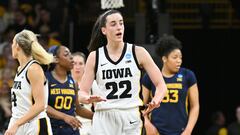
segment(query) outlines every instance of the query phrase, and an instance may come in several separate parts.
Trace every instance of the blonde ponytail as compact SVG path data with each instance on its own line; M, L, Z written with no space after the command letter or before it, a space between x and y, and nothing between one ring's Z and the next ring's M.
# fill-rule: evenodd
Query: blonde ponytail
M50 54L47 52L46 51L37 41L33 41L32 44L32 55L34 59L38 61L42 64L46 64L45 65L49 64L53 62L53 58L54 58L52 54Z
M27 56L32 55L34 59L38 61L40 64L44 64L47 65L53 62L54 58L53 55L48 53L39 43L37 39L36 34L29 30L24 30L20 32L15 36L17 42L23 50L24 52Z

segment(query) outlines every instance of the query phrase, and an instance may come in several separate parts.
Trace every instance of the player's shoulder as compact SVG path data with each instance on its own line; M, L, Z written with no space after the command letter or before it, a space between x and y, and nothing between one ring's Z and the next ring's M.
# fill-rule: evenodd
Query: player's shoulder
M88 57L92 57L96 55L97 50L93 51L90 52Z
M43 70L40 64L39 63L34 61L35 62L31 62L33 63L29 66L28 71L29 73L29 71L32 72L37 72L35 73L43 72Z
M181 67L179 71L179 74L186 75L184 76L189 76L194 75L194 72L190 69Z
M88 61L90 61L94 60L95 61L97 54L97 50L95 51L90 52L87 58Z
M147 50L143 47L137 44L133 44L134 48L135 46L136 51L145 51Z
M191 69L183 67L181 67L180 70L182 72L193 72Z
M134 51L133 49L134 53L138 56L144 56L148 53L146 49L144 47L134 44L133 45Z

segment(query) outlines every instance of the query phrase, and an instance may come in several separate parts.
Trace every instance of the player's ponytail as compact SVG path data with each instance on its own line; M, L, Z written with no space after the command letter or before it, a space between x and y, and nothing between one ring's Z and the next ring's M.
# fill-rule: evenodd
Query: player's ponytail
M22 31L17 34L16 33L15 39L18 44L22 49L26 56L30 56L32 55L34 59L38 61L41 64L46 64L44 65L50 64L53 60L53 56L51 54L47 53L45 49L40 45L37 39L37 38L36 34L29 30L22 30Z
M32 43L32 52L33 58L40 62L42 64L48 65L49 64L53 62L53 55L50 54L46 52L46 50L36 41Z

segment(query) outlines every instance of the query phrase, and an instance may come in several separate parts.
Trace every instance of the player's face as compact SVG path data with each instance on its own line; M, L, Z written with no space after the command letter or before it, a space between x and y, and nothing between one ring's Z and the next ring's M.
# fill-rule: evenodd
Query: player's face
M15 40L15 36L12 42L12 56L15 60L17 57L17 44Z
M238 121L240 122L240 107L238 107L236 111L236 116Z
M106 18L106 22L105 27L102 27L102 31L104 35L106 35L108 41L117 42L123 42L124 28L124 24L122 15L118 13L113 13L115 14L108 15Z
M84 70L85 65L84 58L81 56L77 55L73 57L74 65L72 71L71 71L74 76L82 77Z
M165 63L164 64L170 71L174 73L178 72L181 66L182 62L182 55L181 50L177 49L176 49L171 52L169 54L167 58Z
M68 48L64 46L60 46L59 51L59 52L56 58L58 63L58 65L59 65L64 68L68 71L69 71L73 68L73 64L74 64L72 55Z

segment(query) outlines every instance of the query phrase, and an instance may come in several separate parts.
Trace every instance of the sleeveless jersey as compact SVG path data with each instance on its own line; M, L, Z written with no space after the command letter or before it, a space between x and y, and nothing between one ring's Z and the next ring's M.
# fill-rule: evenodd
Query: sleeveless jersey
M181 134L182 132L185 128L187 124L188 120L188 91L190 87L197 83L197 82L196 78L194 74L191 70L184 68L180 68L180 70L172 77L168 78L164 77L164 79L168 89L168 92L162 101L161 106L157 108L152 111L151 120L152 122L156 127L160 133L160 134L164 135ZM154 95L155 91L155 87L154 85L147 74L145 74L142 80L142 84L152 92L150 93Z
M32 91L30 83L27 77L27 73L28 69L33 63L37 63L38 62L34 60L30 60L22 70L16 73L14 80L13 86L11 90L12 111L12 117L17 119L22 117L23 116L29 111L30 107L34 104L34 100L32 95ZM45 82L44 87L45 103L47 104L45 105L47 108L48 92L48 87L47 82ZM46 110L42 112L37 116L35 118L39 119L47 116L46 111Z
M67 81L63 83L62 83L58 81L52 76L51 72L46 72L45 74L48 80L49 84L49 94L48 105L49 105L58 111L62 112L69 115L75 116L75 100L76 102L75 84L73 79L69 74L67 77ZM54 127L63 126L70 126L62 120L55 119L50 117L51 124L54 129Z
M126 109L141 106L143 105L141 93L141 84L140 86L141 71L138 64L135 53L135 46L131 44L125 43L122 53L118 61L112 61L108 54L106 46L99 48L96 52L96 81L99 89L93 90L93 95L99 95L107 99L107 101L103 102L96 103L95 110L110 109Z

